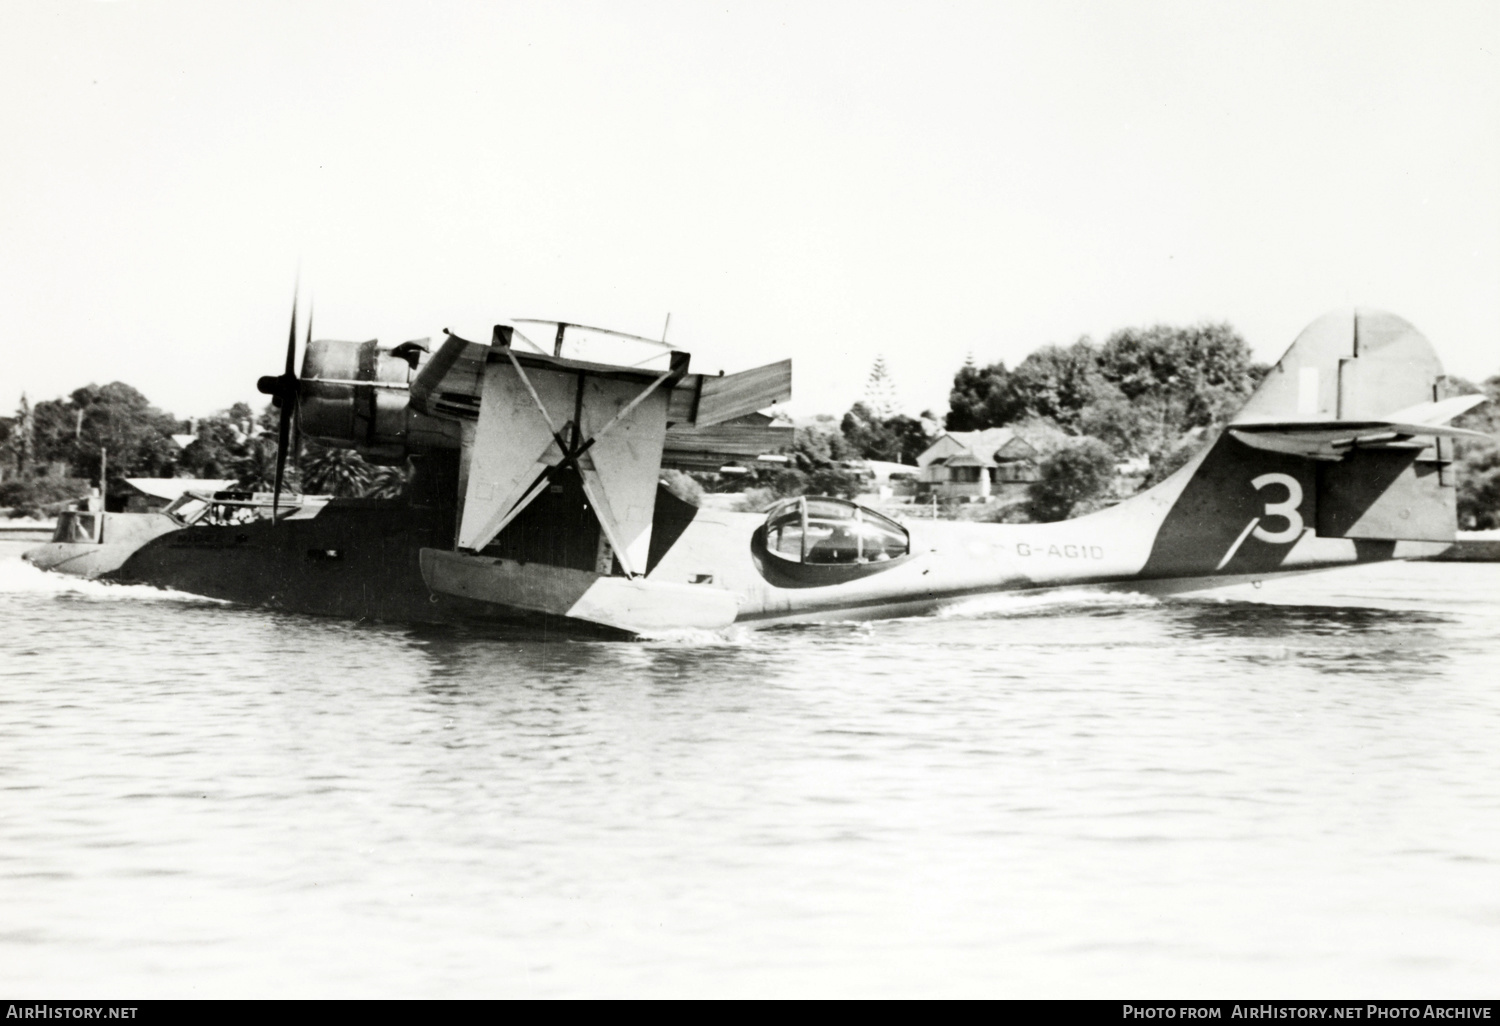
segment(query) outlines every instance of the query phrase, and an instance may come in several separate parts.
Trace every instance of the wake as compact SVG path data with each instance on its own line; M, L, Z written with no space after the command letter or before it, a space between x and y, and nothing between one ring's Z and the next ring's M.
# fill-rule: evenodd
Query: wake
M16 556L0 559L0 595L27 595L91 601L135 601L185 603L222 605L220 600L143 585L114 584L40 570Z
M727 627L716 630L693 628L665 629L643 632L637 635L637 640L661 647L715 647L736 648L752 646L756 631L743 625L733 624Z
M1052 590L1020 592L1001 592L962 599L944 607L930 617L915 617L909 619L980 619L1018 617L1044 614L1051 615L1069 611L1146 608L1161 605L1160 599L1136 592L1111 590L1097 590L1075 587Z

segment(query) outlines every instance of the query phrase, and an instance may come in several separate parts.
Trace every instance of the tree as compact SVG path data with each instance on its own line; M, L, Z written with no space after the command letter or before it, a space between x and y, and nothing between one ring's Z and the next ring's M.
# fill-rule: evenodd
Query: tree
M1162 433L1163 412L1148 403L1132 403L1116 388L1107 384L1096 400L1081 410L1076 424L1081 433L1100 439L1119 455L1126 456L1138 456L1154 451Z
M1500 528L1500 447L1492 446L1477 450L1458 467L1457 496L1459 527L1468 530L1491 530Z
M1125 328L1111 335L1097 353L1099 374L1131 402L1150 398L1173 410L1175 433L1224 422L1250 395L1267 369L1252 362L1249 347L1232 327L1224 323L1203 323L1187 327L1159 325L1148 328Z
M141 393L120 381L101 386L92 384L76 390L67 398L38 403L33 410L36 457L38 462L67 461L80 476L97 477L101 450L107 450L109 476L114 480L129 476L169 477L175 463L177 448L171 437L180 424L176 419L152 406Z
M1158 326L1117 330L1099 347L1085 337L1068 347L1049 345L1034 351L1011 371L998 363L981 370L970 359L955 377L947 420L948 430L971 430L1029 420L1055 424L1071 435L1096 437L1120 458L1149 456L1155 473L1190 457L1196 449L1180 450L1189 433L1222 425L1247 399L1268 369L1251 361L1249 347L1229 325L1208 323L1186 327Z
M253 426L247 423L246 430L250 432L268 433L275 436L279 433L280 409L272 402L268 402L259 415L254 418ZM229 415L233 418L243 417L246 422L251 420L253 413L247 404L240 403L231 408Z
M255 491L270 491L274 489L277 454L277 437L263 434L247 441L244 452L229 468L239 487ZM301 477L295 455L290 453L284 466L282 488L284 492L296 492L300 490Z
M1028 355L1012 372L1001 361L981 369L968 361L955 377L946 424L949 431L964 431L1003 426L1028 417L1049 418L1072 432L1076 430L1081 411L1100 396L1106 386L1098 370L1096 349L1087 337L1068 347L1047 345Z
M13 462L17 477L25 478L31 476L34 453L34 421L32 409L27 397L23 391L15 419L9 426L4 439L7 462Z
M862 458L883 460L889 458L887 454L892 447L892 440L880 419L861 401L854 404L841 420L839 427L839 433L852 451Z
M970 358L956 375L949 399L950 408L943 424L948 431L968 431L1006 424L1022 415L1024 411L1016 406L1014 397L1009 387L1010 375L1002 361L981 369Z
M73 478L37 477L17 478L0 482L0 508L9 508L12 516L28 516L39 518L55 515L63 507L87 494L90 486L87 481Z
M313 494L325 494L341 497L357 497L363 495L370 480L372 468L356 450L330 447L312 443L302 461L303 480L307 489Z
M831 466L816 471L810 475L805 494L829 496L852 499L864 490L864 480L858 475L836 466Z
M1174 446L1162 448L1149 453L1149 464L1147 472L1139 486L1141 490L1147 489L1171 476L1188 463L1209 444L1218 437L1218 432L1197 429L1182 436Z
M403 495L409 478L406 468L395 466L377 466L372 468L364 494L367 498L398 499Z
M186 446L178 458L178 467L195 477L209 479L222 479L235 476L242 461L249 455L252 442L242 427L243 422L232 418L233 409L203 419L197 425L195 439Z
M1091 340L1084 338L1066 348L1054 345L1045 346L1028 355L1011 374L1005 385L1006 399L989 405L1010 413L1011 420L1026 416L1050 419L1071 432L1076 433L1083 410L1105 394L1105 383L1099 371L1097 354ZM1010 422L998 421L993 426Z
M1035 522L1051 522L1067 519L1078 504L1105 494L1114 477L1115 459L1108 446L1096 439L1086 438L1073 445L1058 451L1043 460L1039 467L1039 478L1028 488L1027 511Z
M841 421L840 433L850 449L856 454L866 459L914 464L918 455L927 448L929 441L928 431L921 420L900 414L884 418L879 417L863 403L855 403Z
M926 420L899 414L885 421L885 428L890 434L895 442L892 461L915 466L919 455L928 448L933 440Z
M737 508L749 511L758 511L778 498L807 494L823 494L850 497L860 492L861 479L843 468L841 463L855 455L842 435L813 427L796 428L792 443L781 451L789 460L786 464L757 466L750 474L737 478L734 487L746 493Z
M862 404L872 418L883 421L895 416L897 412L897 401L894 383L889 372L884 356L881 354L876 357L866 385Z
M1459 378L1448 378L1440 384L1441 395L1462 395L1483 392L1489 400L1454 421L1455 426L1491 435L1489 440L1457 439L1454 448L1458 520L1460 528L1467 530L1486 530L1500 528L1500 375L1495 375L1478 387Z
M839 463L857 454L853 452L842 434L806 427L796 429L791 446L782 452L789 457L790 468L809 474L816 470Z

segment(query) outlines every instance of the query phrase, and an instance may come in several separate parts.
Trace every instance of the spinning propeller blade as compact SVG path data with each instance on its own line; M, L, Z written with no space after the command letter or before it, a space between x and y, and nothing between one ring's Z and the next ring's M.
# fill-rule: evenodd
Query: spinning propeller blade
M279 512L279 500L282 489L292 420L297 406L298 381L294 369L296 326L298 297L295 290L287 347L285 370L281 376L262 376L257 383L258 391L271 396L273 405L279 409L278 442L273 497L273 525ZM308 328L309 341L311 332L311 313L310 309Z
M291 378L295 385L293 401L293 414L291 422L291 452L300 453L300 378L295 377ZM312 340L312 334L314 307L312 300L309 301L309 312L304 343L304 362Z

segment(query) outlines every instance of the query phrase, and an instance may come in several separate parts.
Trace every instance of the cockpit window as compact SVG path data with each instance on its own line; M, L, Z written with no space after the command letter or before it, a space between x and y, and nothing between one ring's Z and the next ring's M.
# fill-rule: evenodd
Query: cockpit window
M765 530L766 549L769 553L787 562L824 565L877 563L899 558L909 553L908 533L892 520L852 503L837 499L800 497L782 502L768 512Z
M97 514L88 512L72 511L65 511L59 514L52 539L55 542L84 543L99 542L98 532L99 523Z
M202 496L189 492L185 492L166 507L163 512L176 518L185 524L192 525L203 516L209 506L209 501Z

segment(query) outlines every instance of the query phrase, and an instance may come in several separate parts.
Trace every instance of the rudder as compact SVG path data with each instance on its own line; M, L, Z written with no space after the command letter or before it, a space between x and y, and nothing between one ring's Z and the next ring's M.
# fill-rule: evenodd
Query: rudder
M1157 488L1171 500L1142 573L1149 577L1272 573L1285 568L1289 553L1306 537L1354 540L1359 559L1390 557L1396 541L1452 541L1457 523L1450 436L1467 433L1443 426L1449 418L1473 405L1473 400L1437 401L1441 364L1427 339L1405 320L1381 311L1356 310L1326 314L1302 332L1211 448Z

